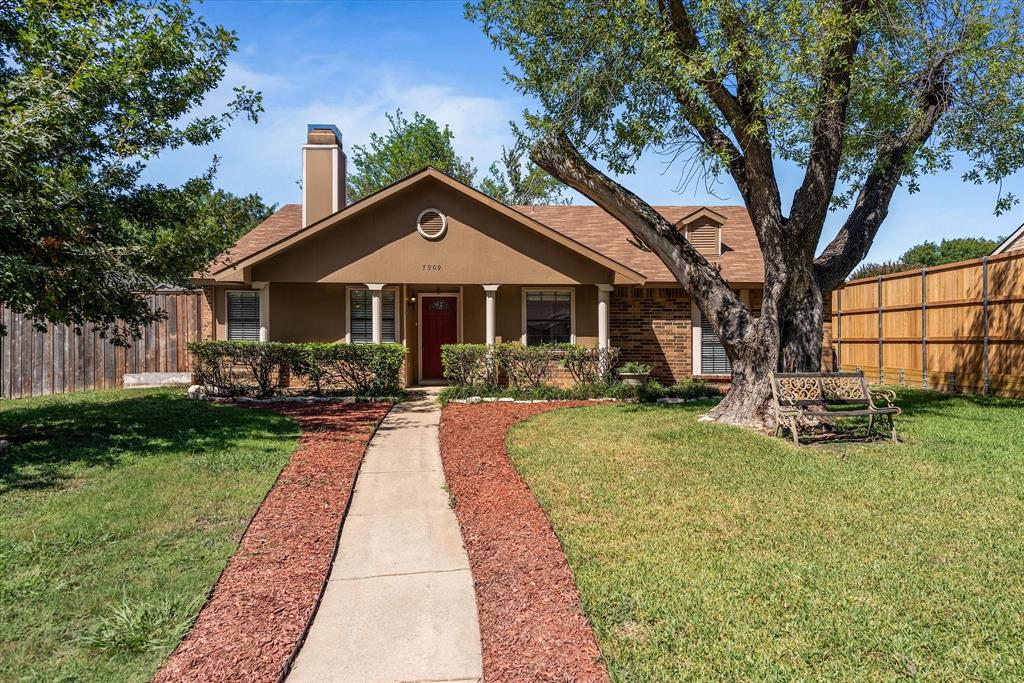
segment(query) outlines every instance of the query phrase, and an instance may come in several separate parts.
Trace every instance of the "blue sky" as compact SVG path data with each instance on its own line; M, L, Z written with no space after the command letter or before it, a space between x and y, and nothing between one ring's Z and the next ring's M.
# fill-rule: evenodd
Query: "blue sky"
M365 142L370 132L385 129L385 113L401 107L408 115L417 110L452 128L458 153L473 157L482 175L510 138L509 125L530 104L502 80L507 57L495 51L478 26L463 19L463 1L261 2L211 0L197 9L211 21L237 31L240 40L222 87L209 96L206 107L215 108L226 102L234 85L245 84L263 92L265 110L258 125L239 121L211 146L170 152L152 163L146 179L176 184L205 170L214 154L222 158L217 183L233 193L259 192L269 203L299 202L300 150L307 123L335 123L343 132L345 148ZM912 195L900 190L868 259L881 260L898 257L907 247L925 240L970 235L991 237L1008 234L1024 221L1024 208L1016 207L1007 215L995 217L992 212L999 188L964 184L958 179L963 169L923 179L921 192ZM636 175L621 180L645 199L655 204L713 204L742 203L731 182L716 186L714 197L703 192L703 183L677 191L678 169L664 170L665 158L653 153L642 159ZM796 168L781 168L784 197L791 197L800 177ZM831 239L844 217L841 211L830 217L823 240ZM1019 174L1003 185L1024 195L1024 174ZM588 203L577 195L574 203Z

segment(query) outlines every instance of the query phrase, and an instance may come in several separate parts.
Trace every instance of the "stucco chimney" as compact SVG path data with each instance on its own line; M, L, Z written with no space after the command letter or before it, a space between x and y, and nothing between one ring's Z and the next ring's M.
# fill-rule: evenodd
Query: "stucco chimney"
M345 207L346 203L346 159L342 147L342 136L337 127L329 124L309 124L307 128L307 142L302 148L302 214L303 226L309 225Z

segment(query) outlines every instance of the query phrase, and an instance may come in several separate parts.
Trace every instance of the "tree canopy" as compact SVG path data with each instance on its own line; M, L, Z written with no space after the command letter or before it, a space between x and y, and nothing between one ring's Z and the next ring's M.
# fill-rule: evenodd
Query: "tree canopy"
M771 423L767 375L771 370L815 370L820 366L823 296L839 285L866 255L900 185L914 192L920 175L951 169L955 157L965 162L964 181L997 184L1024 166L1024 48L1021 1L945 0L806 0L784 3L767 0L475 0L466 12L515 63L506 76L515 88L538 103L526 116L526 137L536 164L610 212L660 257L691 295L721 339L732 364L732 390L710 415L715 419L753 425ZM607 172L628 177L642 153L654 149L671 153L684 177L732 177L751 218L766 264L763 305L756 313L744 304L717 270L641 197ZM790 200L784 201L776 166L783 161L801 166L803 175ZM817 253L826 217L833 209L846 212L837 236ZM997 197L994 210L1003 212L1019 200L1011 191Z
M999 237L994 240L974 237L944 239L938 244L932 241L927 241L909 248L898 260L881 263L863 263L851 273L850 279L869 277L980 258L991 254L1003 240Z
M510 149L502 148L500 163L494 161L489 168L489 174L480 184L479 190L507 205L558 204L567 204L571 201L563 195L564 185L527 158L524 163L524 153L521 146L516 146Z
M526 158L523 147L502 148L501 158L490 165L488 175L477 184L477 171L472 157L463 158L455 151L454 134L446 123L443 129L437 121L419 112L415 112L410 122L399 109L386 115L390 127L384 134L371 132L369 146L354 145L350 171L347 180L347 201L357 201L431 165L461 182L474 187L505 204L565 203L562 193L566 187Z
M224 221L222 212L212 210L214 160L209 171L177 187L140 183L140 176L151 159L164 150L212 142L237 117L254 121L262 110L260 95L245 87L235 88L233 99L219 112L195 113L205 96L222 81L227 57L235 49L236 35L221 26L207 25L187 3L110 0L28 0L0 5L0 302L35 320L96 327L121 344L162 312L151 312L139 294L162 282L180 282L205 265L208 257L231 244L238 230Z
M347 176L347 201L355 201L374 193L427 166L432 166L464 183L472 185L478 172L471 159L464 159L455 152L453 143L454 135L447 124L443 128L434 120L416 111L410 122L399 109L386 115L390 127L384 134L371 133L368 145L354 145L350 161L351 168Z

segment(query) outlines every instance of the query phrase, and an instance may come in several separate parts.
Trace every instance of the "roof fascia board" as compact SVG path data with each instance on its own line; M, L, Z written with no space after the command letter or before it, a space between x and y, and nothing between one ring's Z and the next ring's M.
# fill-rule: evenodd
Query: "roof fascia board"
M1024 224L1023 224L1003 241L992 253L992 255L998 255L1005 252L1011 244L1013 244L1019 239L1024 237Z
M701 207L678 220L676 224L687 225L700 218L708 218L716 222L721 226L727 222L727 217L707 207Z

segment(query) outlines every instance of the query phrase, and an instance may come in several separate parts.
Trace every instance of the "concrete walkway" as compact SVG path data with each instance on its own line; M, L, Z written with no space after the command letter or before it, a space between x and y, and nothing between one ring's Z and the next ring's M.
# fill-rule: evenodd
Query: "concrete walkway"
M356 482L354 494L324 598L287 681L291 683L340 681L375 682L477 681L482 679L482 657L473 583L457 520L449 505L438 444L439 409L434 391L419 391L412 401L397 405L384 420L370 444Z

